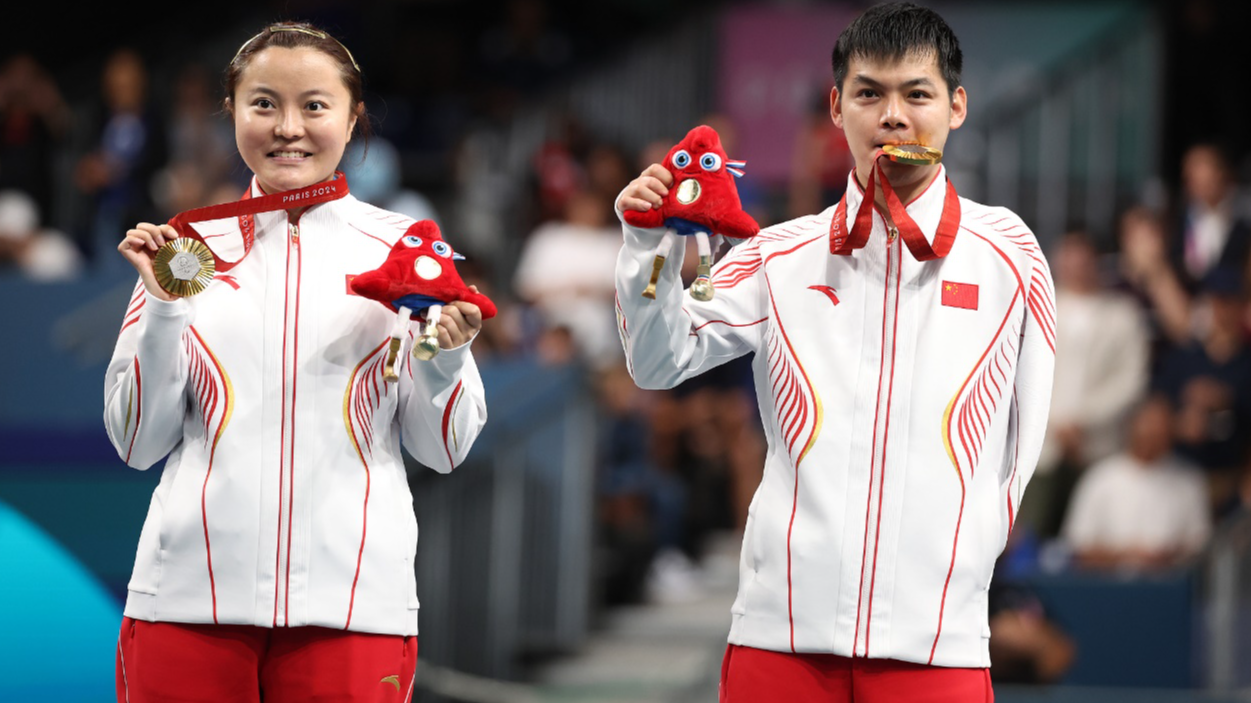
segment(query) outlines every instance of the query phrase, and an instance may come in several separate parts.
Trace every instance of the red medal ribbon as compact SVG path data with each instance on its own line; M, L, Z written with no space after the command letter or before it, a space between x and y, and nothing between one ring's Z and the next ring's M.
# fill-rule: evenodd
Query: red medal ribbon
M347 195L349 190L345 175L337 170L331 180L317 183L301 188L252 198L250 188L239 201L193 209L177 215L167 223L178 231L180 236L194 239L201 242L212 251L203 238L191 225L196 222L224 219L231 217L238 217L243 238L244 252L235 262L224 261L214 253L217 273L229 271L247 256L254 244L255 230L252 215L264 212L306 207L339 199Z
M846 193L839 202L830 229L830 252L837 255L850 255L856 249L863 248L867 243L872 227L872 215L879 176L890 215L904 242L916 260L926 261L947 256L954 242L959 225L961 212L958 195L952 183L947 179L947 187L942 213L932 246L896 194L888 179L881 175L878 163L885 153L878 151L854 225L848 231Z

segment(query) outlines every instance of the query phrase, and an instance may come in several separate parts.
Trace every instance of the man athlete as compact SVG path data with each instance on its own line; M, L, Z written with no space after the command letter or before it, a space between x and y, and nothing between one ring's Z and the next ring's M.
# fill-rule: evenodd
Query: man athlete
M722 703L769 701L990 701L987 594L995 561L1004 546L1044 437L1054 361L1054 292L1047 263L1033 234L1013 212L960 198L941 165L910 165L879 158L884 145L920 143L940 150L966 117L967 95L960 83L962 57L956 36L938 14L909 3L891 3L867 10L840 35L833 52L832 120L845 134L856 163L844 199L823 212L776 225L730 250L714 269L715 299L704 303L684 295L676 264L664 267L654 301L641 297L662 231L625 227L616 273L619 327L633 378L644 388L666 388L746 353L754 353L753 370L768 447L763 476L750 508L740 563L740 581L721 678ZM617 201L618 212L657 207L673 181L668 169L654 163L626 187Z

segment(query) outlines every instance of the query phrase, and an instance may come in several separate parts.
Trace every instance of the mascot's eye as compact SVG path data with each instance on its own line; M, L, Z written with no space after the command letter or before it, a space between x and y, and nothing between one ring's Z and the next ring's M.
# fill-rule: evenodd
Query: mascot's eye
M406 235L402 240L406 246L411 247L418 247L422 245L423 241L421 238L414 235Z
M706 153L700 157L700 166L707 171L714 171L720 168L722 161L720 155L713 153Z
M691 163L691 156L686 150L680 150L673 155L673 164L678 168L684 168Z
M450 246L445 241L435 241L432 245L434 252L440 256L447 257L451 255L452 251Z

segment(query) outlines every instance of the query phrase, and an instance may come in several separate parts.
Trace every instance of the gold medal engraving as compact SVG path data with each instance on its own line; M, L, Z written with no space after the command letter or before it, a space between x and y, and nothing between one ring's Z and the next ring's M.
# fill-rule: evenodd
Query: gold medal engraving
M895 162L920 166L937 164L941 162L943 154L942 150L916 143L885 144L881 150L888 158Z
M203 242L187 237L181 237L163 245L154 256L153 267L158 284L170 294L181 297L193 296L203 291L213 279L216 269L215 259L210 249Z

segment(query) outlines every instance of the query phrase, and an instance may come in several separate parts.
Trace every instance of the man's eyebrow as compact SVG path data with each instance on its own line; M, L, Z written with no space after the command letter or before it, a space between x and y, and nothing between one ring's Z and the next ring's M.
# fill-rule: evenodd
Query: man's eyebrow
M929 78L923 76L906 81L900 84L900 87L905 89L922 86L929 87L934 87L934 82ZM858 84L862 84L871 88L879 89L885 87L882 83L864 74L857 74L851 80Z
M862 84L872 88L881 88L882 84L875 80L864 74L857 74L852 79L854 83Z

